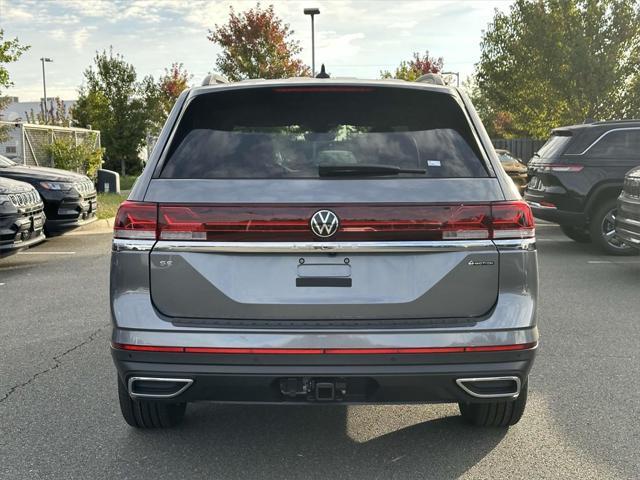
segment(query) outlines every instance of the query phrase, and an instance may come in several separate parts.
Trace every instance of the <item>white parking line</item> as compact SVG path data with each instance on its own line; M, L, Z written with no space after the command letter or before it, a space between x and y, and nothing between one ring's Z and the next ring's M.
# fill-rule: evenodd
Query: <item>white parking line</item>
M32 252L19 252L18 255L72 255L77 253L73 251L34 251Z
M591 264L640 264L640 260L622 260L618 261L604 260L591 260L586 263Z
M4 283L0 283L0 287L1 286L7 285Z

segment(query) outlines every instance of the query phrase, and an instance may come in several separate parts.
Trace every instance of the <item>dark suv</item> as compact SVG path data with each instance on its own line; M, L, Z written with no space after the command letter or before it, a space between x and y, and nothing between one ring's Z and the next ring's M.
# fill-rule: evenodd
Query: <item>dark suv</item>
M87 224L97 219L97 193L93 182L85 175L60 169L19 165L0 154L0 177L8 178L29 183L36 189L43 201L46 218L45 230L47 234Z
M0 177L0 257L15 253L21 250L35 245L44 241L43 225L45 220L42 201L35 188L26 183Z
M625 175L629 170L640 164L640 120L598 122L555 129L547 142L536 154L529 164L529 180L524 199L531 205L534 215L538 218L558 223L567 236L578 242L593 242L606 252L615 255L628 255L638 252L618 238L615 232L615 219L617 207L617 199L621 192Z

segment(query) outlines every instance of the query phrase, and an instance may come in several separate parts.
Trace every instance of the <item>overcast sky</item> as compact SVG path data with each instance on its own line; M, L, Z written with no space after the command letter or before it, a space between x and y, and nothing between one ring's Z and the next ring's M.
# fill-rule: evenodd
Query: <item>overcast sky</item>
M55 62L46 64L48 96L77 99L77 89L82 83L84 69L91 64L96 51L111 46L135 66L139 76L150 74L157 78L172 62L183 62L197 84L209 72L214 70L217 48L206 39L208 28L225 22L231 4L238 12L253 6L256 1L168 0L0 0L0 28L4 29L5 39L15 37L32 48L17 62L8 66L15 87L2 93L20 97L20 101L37 100L43 96L40 57L51 57ZM311 65L310 20L301 13L304 7L318 7L322 12L316 19L316 64L325 63L332 76L353 76L363 78L377 78L381 69L393 69L401 60L410 58L413 51L429 50L432 55L445 57L445 70L460 71L463 78L472 73L479 56L481 34L493 17L494 9L507 10L511 1L468 0L464 1L429 0L403 1L375 0L275 0L261 5L274 4L276 13L293 27L295 38L301 42L303 60Z

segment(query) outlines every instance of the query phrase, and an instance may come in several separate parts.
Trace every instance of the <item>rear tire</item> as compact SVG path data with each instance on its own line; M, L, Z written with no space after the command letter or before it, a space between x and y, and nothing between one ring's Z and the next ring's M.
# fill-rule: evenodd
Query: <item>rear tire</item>
M637 255L639 251L625 244L615 236L614 224L617 207L617 202L614 198L606 201L598 208L594 211L590 221L589 227L593 241L601 250L610 255L622 256Z
M569 238L579 243L591 243L592 241L591 235L589 229L586 227L580 227L565 225L560 225L561 231Z
M459 406L462 417L468 423L480 427L506 427L514 425L520 420L525 410L527 399L527 382L522 387L519 395L516 400L498 401L487 403L466 403L460 402Z
M168 403L151 400L139 399L134 400L129 395L126 387L119 375L118 378L118 388L119 402L122 415L127 423L132 427L144 429L149 428L166 428L174 426L180 423L183 419L186 408L186 403Z

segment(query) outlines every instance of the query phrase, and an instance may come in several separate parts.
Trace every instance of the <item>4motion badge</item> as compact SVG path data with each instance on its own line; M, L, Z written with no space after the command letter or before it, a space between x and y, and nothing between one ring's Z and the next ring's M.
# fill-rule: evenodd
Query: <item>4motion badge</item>
M470 260L468 263L469 266L491 266L495 264L495 262L493 261L478 261Z

